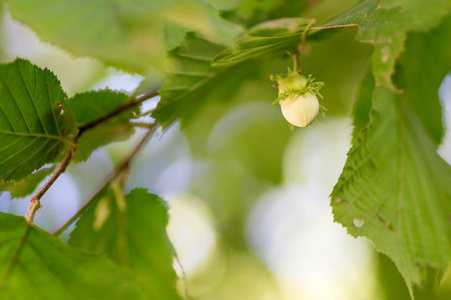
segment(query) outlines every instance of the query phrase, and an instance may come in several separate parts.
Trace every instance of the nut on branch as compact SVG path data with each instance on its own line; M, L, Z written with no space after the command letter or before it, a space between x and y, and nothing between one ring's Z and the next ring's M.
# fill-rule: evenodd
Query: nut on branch
M318 97L323 98L319 92L319 91L325 84L321 82L315 82L315 80L310 74L308 78L298 73L288 70L288 75L284 76L280 75L269 77L273 80L279 82L275 85L279 88L278 97L272 104L279 103L281 106L282 113L286 120L291 124L298 127L305 127L311 124L317 117L320 112L324 117L325 108L319 104Z

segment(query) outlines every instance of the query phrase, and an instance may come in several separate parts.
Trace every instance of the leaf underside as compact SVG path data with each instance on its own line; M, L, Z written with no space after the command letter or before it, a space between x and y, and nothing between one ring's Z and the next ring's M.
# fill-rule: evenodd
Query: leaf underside
M388 255L395 263L405 280L412 296L414 285L422 287L427 278L427 269L431 268L444 272L451 257L451 225L449 220L451 193L451 167L436 153L443 134L442 112L438 96L438 90L442 81L451 68L451 45L449 41L451 17L444 18L444 1L437 1L425 10L430 14L420 15L426 29L442 20L441 26L426 33L407 33L418 25L413 17L416 12L409 7L385 9L379 7L369 13L358 34L357 39L375 44L372 60L372 76L367 77L363 82L354 111L354 121L353 144L342 174L332 193L332 206L335 220L347 228L352 236L364 236L370 239L377 250ZM418 12L426 8L420 6ZM448 0L448 13L451 5ZM398 66L394 76L396 62Z
M366 22L367 17L369 12L370 12L377 8L379 0L365 0L348 9L342 13L335 17L330 21L325 24L319 26L319 28L327 28L348 26L352 26L361 24Z
M451 168L437 155L435 145L404 99L383 88L376 88L373 99L372 120L368 128L363 129L355 138L353 147L348 154L348 158L342 174L332 193L332 206L335 220L344 225L352 236L366 236L373 242L376 249L388 255L396 264L400 272L404 277L410 290L413 284L421 285L424 279L426 266L445 270L451 255L451 231L448 217L450 213L448 202L451 198Z
M65 95L57 78L47 69L43 70L22 59L18 59L12 63L0 65L0 181L18 181L57 157L66 144L72 143L67 134L71 133L74 121L69 117L61 117L59 104L63 101Z

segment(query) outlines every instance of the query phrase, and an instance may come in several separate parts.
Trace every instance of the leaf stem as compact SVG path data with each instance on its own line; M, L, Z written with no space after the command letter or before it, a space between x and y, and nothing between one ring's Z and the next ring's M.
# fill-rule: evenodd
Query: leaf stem
M83 206L66 222L56 230L52 230L54 236L58 236L68 228L72 223L78 219L81 215L92 203L95 198L109 187L111 182L118 177L128 168L130 163L134 157L138 154L151 138L159 126L159 123L154 123L148 130L142 139L137 145L116 167L101 183L88 198Z
M303 32L301 38L302 46L303 48L306 43L307 43L306 39L307 33L310 28L316 21L315 19L311 19L307 25L304 31Z
M293 72L297 72L298 70L298 59L299 51L296 49L295 53L291 56L293 56Z
M68 152L56 171L52 175L46 184L30 199L30 203L26 217L28 224L32 224L34 217L41 207L40 200L42 197L53 184L56 180L66 169L71 160L75 154L76 144L72 144L69 148Z
M316 21L315 19L311 19L307 25L302 33L301 38L301 43L296 49L297 58L302 54L304 53L307 45L307 34L311 27Z
M153 123L139 122L129 122L129 125L137 128L150 128L154 125Z

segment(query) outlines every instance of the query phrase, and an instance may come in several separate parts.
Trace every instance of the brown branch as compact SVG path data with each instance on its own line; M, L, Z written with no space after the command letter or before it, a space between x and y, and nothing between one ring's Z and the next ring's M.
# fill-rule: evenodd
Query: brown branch
M0 289L5 285L8 278L24 246L33 222L34 217L41 207L40 200L61 174L65 171L67 167L74 155L76 144L72 144L69 148L67 154L63 160L60 164L57 170L53 173L51 177L48 181L30 200L30 202L26 217L27 223L25 231L20 240L18 245L14 251L4 272L0 281Z
M66 169L68 165L73 157L75 152L76 146L74 143L69 149L68 152L56 171L52 175L48 181L30 200L30 204L28 210L26 218L28 223L32 224L34 216L38 212L41 207L40 200L42 197L53 184L56 180Z
M149 93L148 93L135 98L131 101L119 107L113 111L100 118L82 126L78 128L79 130L77 137L77 138L81 136L84 132L116 116L121 113L138 105L145 101L154 97L158 95L158 91L154 91Z
M6 285L7 280L11 273L15 265L24 246L29 233L32 226L34 217L41 207L40 200L61 174L65 171L67 167L74 155L76 144L73 144L69 147L68 152L56 171L52 175L46 184L31 198L26 218L27 222L26 229L12 255L4 272L0 281L0 290Z
M158 127L158 123L154 123L148 130L146 134L133 150L123 159L121 163L117 165L115 169L109 174L87 199L84 204L70 219L57 229L52 230L54 236L59 236L63 232L75 221L81 216L92 203L94 199L95 199L110 186L111 181L115 180L117 178L129 167L130 163L137 153L139 153L151 138L157 129Z

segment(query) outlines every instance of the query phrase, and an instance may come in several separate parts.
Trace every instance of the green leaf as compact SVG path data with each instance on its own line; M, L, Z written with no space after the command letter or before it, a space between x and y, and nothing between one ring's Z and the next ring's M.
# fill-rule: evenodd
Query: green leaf
M399 273L397 269L395 264L385 255L381 253L376 253L375 257L377 265L377 280L380 285L381 294L385 296L385 297L381 299L391 300L389 299L404 300L412 300L408 290L405 285L405 281Z
M441 270L445 270L451 257L451 228L449 219L451 194L451 167L436 154L436 146L411 108L405 96L396 94L386 88L377 87L373 95L373 105L370 124L354 139L360 143L355 143L350 151L342 174L332 193L332 206L335 220L344 225L352 236L365 236L371 240L377 250L388 255L395 263L403 276L411 293L413 284L421 286L426 277L426 269L430 267Z
M5 22L4 23L4 18L6 15L5 10L5 6L2 0L0 0L0 39L5 40L5 36L6 30L4 30L4 26ZM0 46L0 61L4 61L4 55L5 55L4 51L5 51L4 47L4 43L3 42Z
M242 0L239 5L237 17L240 19L244 19L245 23L250 27L262 22L273 19L277 19L287 17L297 17L302 15L302 11L307 4L307 0L287 0L283 1L275 0Z
M394 71L394 67L397 60L403 50L407 32L414 30L420 30L424 31L437 25L450 12L451 4L449 0L440 0L432 2L403 0L384 1L384 5L389 5L389 8L380 7L378 0L365 0L347 10L327 23L316 28L326 28L343 27L356 25L360 25L359 31L356 37L357 40L374 44L374 51L372 56L373 72L376 82L380 85L395 89L391 78Z
M219 17L218 11L211 5L201 0L133 1L123 0L112 1L104 0L93 1L87 0L72 1L46 0L37 2L32 0L16 1L7 0L11 14L16 19L30 26L42 40L60 46L78 56L89 56L94 57L114 66L128 70L143 73L151 67L161 68L163 64L166 48L164 44L164 28L167 23L186 31L195 30L212 39L231 45L235 41L235 37L242 30L236 25Z
M73 159L75 163L85 161L90 157L94 150L114 142L119 142L128 140L135 132L135 129L131 123L125 123L123 124L103 124L97 126L91 130L85 132L78 140L77 150Z
M442 119L442 110L438 95L438 91L445 77L451 70L451 33L451 14L443 20L439 27L426 34L417 33L408 35L405 47L405 50L399 63L402 65L401 77L398 83L403 90L412 108L422 122L425 128L436 144L440 144L444 131Z
M165 230L168 221L167 210L162 200L155 195L149 194L143 189L134 189L124 197L120 189L113 188L100 195L76 223L76 227L70 235L69 244L78 247L100 254L105 254L119 264L130 267L136 274L141 284L151 299L180 299L175 290L176 274L172 267L173 259L173 252Z
M376 9L378 5L379 0L365 0L348 9L336 17L326 23L326 24L319 26L319 28L345 27L359 25L367 21L367 17L368 13Z
M376 81L379 85L387 87L391 89L395 89L391 77L394 71L394 66L396 61L403 49L406 35L404 27L405 19L405 15L401 14L399 8L395 8L388 10L380 8L369 14L367 23L362 25L356 37L357 40L374 44L374 49L371 60L373 67L373 72Z
M129 123L130 119L135 118L141 113L138 105L112 118L83 133L78 140L78 146L74 161L78 162L88 159L92 152L101 146L117 141L123 141L129 138L135 131L134 127ZM109 90L103 90L101 91L92 91L76 95L64 102L63 108L67 110L69 114L73 114L80 128L105 116L128 103L129 98L126 94Z
M82 126L97 120L102 117L114 111L119 107L126 104L129 100L129 96L123 93L106 89L108 90L92 91L74 95L75 96L64 101L63 108L69 110L69 113L74 114L78 127ZM131 118L135 118L139 113L139 106L126 111L107 121L116 123L121 122L128 122Z
M212 62L212 66L219 67L233 65L246 60L260 56L279 52L282 53L289 50L293 51L301 42L301 37L310 20L301 18L285 18L283 19L273 20L262 23L248 30L238 44L234 47L226 50L217 55Z
M208 102L214 99L227 99L236 91L244 77L246 77L253 70L252 66L248 66L238 65L232 68L213 69L210 64L211 61L216 54L225 48L225 46L214 43L193 33L189 33L180 47L168 52L168 65L162 79L163 83L159 93L161 98L155 110L152 115L165 129L179 119L181 119L183 127L192 119L196 112Z
M366 0L359 3L340 14L325 24L316 28L338 28L359 25L360 29L356 37L357 40L374 44L375 46L372 58L373 66L373 73L378 84L395 89L391 81L391 76L394 71L394 64L402 49L405 37L405 33L403 29L405 25L404 15L400 14L399 7L388 10L379 6L379 0Z
M268 14L272 11L279 6L284 4L279 1L275 0L265 0L261 1L257 0L242 0L239 6L240 11L245 15L249 15L256 11L260 11L263 13Z
M128 299L145 299L142 292L138 287L134 279L128 271L117 266L105 258L74 249L64 244L58 239L35 227L29 227L24 218L8 214L0 213L0 245L2 245L0 253L0 299L115 299L119 300Z
M371 239L378 250L386 254L394 261L407 283L409 290L413 292L413 284L421 286L428 280L428 268L445 270L450 257L451 242L449 236L451 225L448 219L450 208L447 203L451 197L451 168L438 156L436 152L443 130L441 122L442 113L438 96L438 91L441 83L451 67L451 45L448 38L451 33L451 15L442 22L441 26L427 33L408 34L404 53L398 64L396 83L404 90L401 95L376 86L372 76L368 76L362 84L354 112L354 133L353 146L348 155L348 159L343 172L332 194L332 203L336 220L348 228L349 232L355 236L362 235Z
M231 10L236 8L239 4L241 0L206 0L210 3L215 7L220 10Z
M414 1L410 1L409 4L404 1L398 1L405 6L401 7L394 7L390 9L379 8L369 13L366 21L361 27L356 37L357 40L374 44L375 48L372 56L373 72L377 83L383 86L395 89L391 79L394 69L396 61L403 50L407 32L414 30L427 30L433 26L437 25L451 10L451 2L448 0L433 1L435 2Z
M62 117L60 113L61 109L58 104L62 102L65 96L58 80L48 69L43 70L22 59L18 59L12 63L0 65L0 181L16 181L21 179L56 158L66 144L72 144L71 136L75 122L69 117Z
M54 166L48 168L44 168L26 177L17 183L13 182L7 182L0 185L0 192L10 192L12 198L21 198L31 194L35 191L40 182L41 182L55 170Z
M370 117L372 105L372 95L374 91L375 87L375 83L374 78L371 72L369 71L361 83L355 104L354 103L353 117L354 115L353 124L354 129L352 134L354 138L358 137L360 132L366 128L370 122ZM354 139L353 143L354 145L358 142Z
M449 0L436 0L432 2L415 0L416 1L406 0L386 0L382 2L387 9L396 7L400 8L402 13L404 14L405 25L412 30L423 31L421 32L427 31L439 24L446 15L449 15L451 4Z

